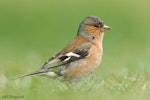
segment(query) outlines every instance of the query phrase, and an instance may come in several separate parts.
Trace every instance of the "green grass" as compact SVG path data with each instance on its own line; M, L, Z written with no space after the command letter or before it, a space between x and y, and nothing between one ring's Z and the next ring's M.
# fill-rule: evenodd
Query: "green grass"
M149 100L150 96L150 48L149 44L150 42L149 24L150 13L148 9L150 9L150 2L146 0L141 1L139 0L122 0L124 1L116 0L111 1L95 0L90 1L84 0L76 0L72 1L66 0L62 1L46 0L1 0L0 3L0 100L10 100L14 98L8 96L20 96L23 98L15 98L20 100L30 100L34 99L41 100L84 100L82 99L91 100ZM16 80L11 79L25 73L31 72L38 69L49 57L58 52L75 36L80 22L83 18L90 15L94 15L100 17L107 25L111 26L112 30L106 32L103 43L104 47L104 53L102 62L99 68L95 71L91 77L74 84L62 83L55 80L43 77L29 77Z

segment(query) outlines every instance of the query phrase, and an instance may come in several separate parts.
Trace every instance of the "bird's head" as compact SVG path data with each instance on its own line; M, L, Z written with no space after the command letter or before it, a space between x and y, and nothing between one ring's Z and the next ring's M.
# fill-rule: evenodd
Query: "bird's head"
M89 16L85 18L81 23L78 30L78 35L86 36L87 37L88 36L89 38L89 35L95 34L99 34L104 32L106 30L110 30L111 28L109 26L105 25L103 21L99 18L94 16Z

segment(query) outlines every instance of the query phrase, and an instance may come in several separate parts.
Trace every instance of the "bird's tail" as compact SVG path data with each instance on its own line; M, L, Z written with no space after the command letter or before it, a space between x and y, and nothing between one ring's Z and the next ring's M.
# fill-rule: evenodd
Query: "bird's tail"
M19 76L13 79L17 79L29 76L41 75L47 72L47 70L41 70L40 68L40 70L26 74Z

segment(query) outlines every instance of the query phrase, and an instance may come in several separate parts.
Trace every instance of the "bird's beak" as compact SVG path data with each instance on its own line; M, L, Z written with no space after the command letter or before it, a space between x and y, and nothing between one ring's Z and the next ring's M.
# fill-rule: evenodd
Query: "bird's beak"
M104 24L102 28L103 31L112 29L108 26Z

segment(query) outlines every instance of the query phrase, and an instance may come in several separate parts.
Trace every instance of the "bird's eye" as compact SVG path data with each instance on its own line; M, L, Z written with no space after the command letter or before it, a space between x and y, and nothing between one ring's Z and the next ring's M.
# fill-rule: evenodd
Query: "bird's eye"
M94 27L98 28L100 26L97 24L95 24Z

